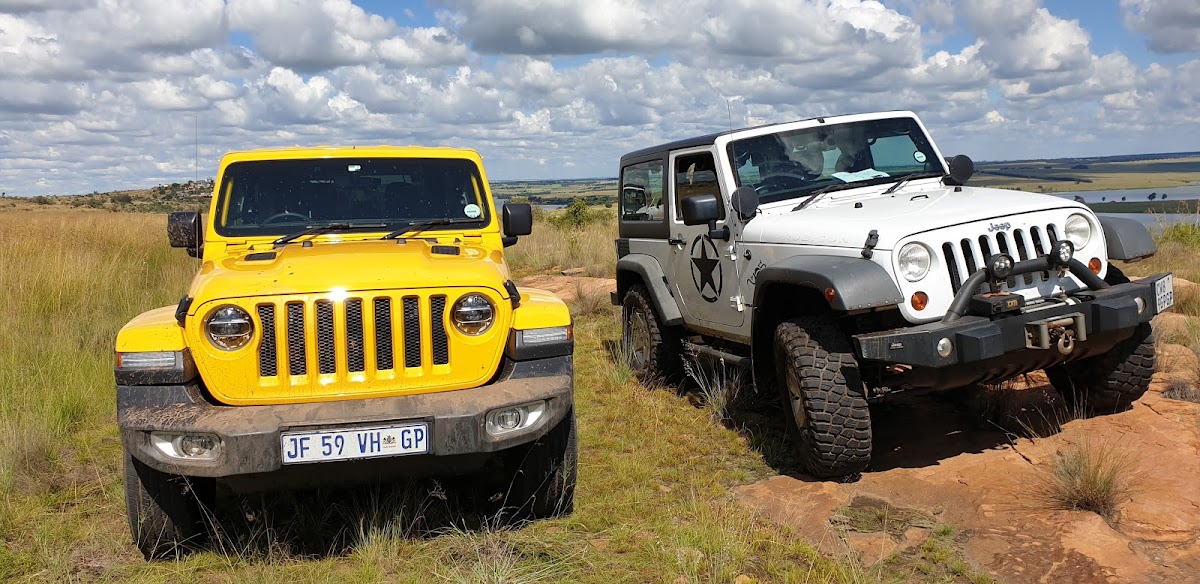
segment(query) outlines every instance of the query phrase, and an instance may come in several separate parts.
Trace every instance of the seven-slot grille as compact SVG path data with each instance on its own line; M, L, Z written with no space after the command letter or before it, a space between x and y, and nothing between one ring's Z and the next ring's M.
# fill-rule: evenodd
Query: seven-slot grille
M284 303L283 309L286 314L285 335L276 335L276 304L259 304L257 311L263 332L258 352L259 374L265 377L280 375L304 375L314 366L320 374L338 373L339 354L345 357L345 372L358 373L366 371L366 343L374 344L374 364L377 371L393 370L397 359L397 346L404 367L421 367L426 359L434 365L449 364L449 344L444 322L446 296L429 296L428 310L422 310L421 299L416 296L361 298L349 298L340 304L324 299L315 301L307 316L305 302L291 301ZM421 344L421 327L427 320L432 342L427 350ZM403 320L398 330L393 325L392 316L395 303L402 312ZM339 339L335 327L335 313L339 311L345 332L344 338ZM316 341L316 363L309 363L307 344ZM368 338L364 323L365 318L373 323L373 338ZM286 355L287 370L280 370L278 355ZM314 317L315 323L306 323L309 314ZM281 337L285 340L281 344L276 341Z
M976 238L964 238L958 241L949 241L942 244L941 248L942 256L951 280L953 290L956 294L964 281L977 270L985 267L987 259L996 254L1006 253L1018 261L1031 259L1048 253L1058 239L1056 225L1048 224L1043 228L1039 226L1032 226L1027 230L1020 228L1014 229L1010 232L998 231L980 235ZM1022 278L1025 285L1032 285L1036 279L1049 280L1049 275L1046 271L1034 274L1026 274L1022 276L1010 277L1006 283L1009 288L1017 287L1017 278Z

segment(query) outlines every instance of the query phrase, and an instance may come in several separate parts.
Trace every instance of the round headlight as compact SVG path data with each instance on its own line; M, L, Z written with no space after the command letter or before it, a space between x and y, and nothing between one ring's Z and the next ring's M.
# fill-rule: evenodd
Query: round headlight
M1083 247L1090 241L1092 231L1091 222L1082 214L1072 214L1067 219L1064 225L1064 238L1074 244L1076 250Z
M463 333L469 335L478 335L487 331L491 326L494 320L494 308L492 302L484 295L477 293L470 293L458 299L452 309L451 320L456 328Z
M901 247L898 257L898 269L905 279L911 282L919 281L928 274L931 264L931 254L927 247L920 243L909 243Z
M243 309L237 306L227 305L213 310L205 320L204 328L211 343L219 349L230 351L240 349L250 341L253 333L253 323L249 314Z

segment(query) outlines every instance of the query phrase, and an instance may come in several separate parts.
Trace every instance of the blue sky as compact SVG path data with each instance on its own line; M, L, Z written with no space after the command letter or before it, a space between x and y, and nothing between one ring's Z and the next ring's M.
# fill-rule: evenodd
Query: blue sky
M199 175L211 176L221 155L228 150L285 145L386 143L467 146L481 151L493 179L614 176L621 153L663 141L735 126L881 109L912 109L922 117L945 153L968 153L980 160L1200 150L1200 3L1193 0L602 0L439 0L432 2L309 0L0 0L0 190L14 195L63 194L149 186L193 177L194 139L200 142Z

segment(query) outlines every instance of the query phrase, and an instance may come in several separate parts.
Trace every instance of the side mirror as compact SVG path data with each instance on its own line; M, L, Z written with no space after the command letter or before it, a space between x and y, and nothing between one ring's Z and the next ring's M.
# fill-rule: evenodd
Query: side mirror
M518 236L529 235L532 231L533 218L531 205L527 203L506 203L502 209L502 229L504 234L503 243L505 247L515 244Z
M759 204L759 197L757 192L753 187L747 186L743 186L734 191L731 198L732 207L740 219L745 222L754 218Z
M950 172L949 174L951 181L947 181L955 185L965 185L967 181L974 173L974 168L972 160L967 155L955 155L950 162Z
M170 246L180 248L186 248L189 256L194 257L200 257L201 238L200 215L197 211L181 211L169 213L168 218L167 232Z
M730 236L728 226L723 226L719 231L716 227L716 222L720 215L720 202L716 195L708 193L686 197L680 201L682 206L681 210L685 225L702 225L707 223L710 239L728 240Z
M684 224L689 226L700 225L716 221L720 216L719 199L713 194L700 194L681 199L681 208Z

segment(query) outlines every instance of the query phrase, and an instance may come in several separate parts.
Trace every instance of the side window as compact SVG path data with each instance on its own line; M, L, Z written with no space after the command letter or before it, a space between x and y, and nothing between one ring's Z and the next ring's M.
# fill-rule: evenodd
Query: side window
M676 220L682 220L682 200L688 197L703 194L715 194L720 202L722 198L717 178L715 161L711 153L706 152L695 154L679 156L674 160L675 186L676 191L675 216ZM720 220L725 218L724 204L720 204Z
M621 220L626 221L662 221L664 216L663 208L664 192L663 176L664 164L660 159L627 166L622 170L621 185Z

